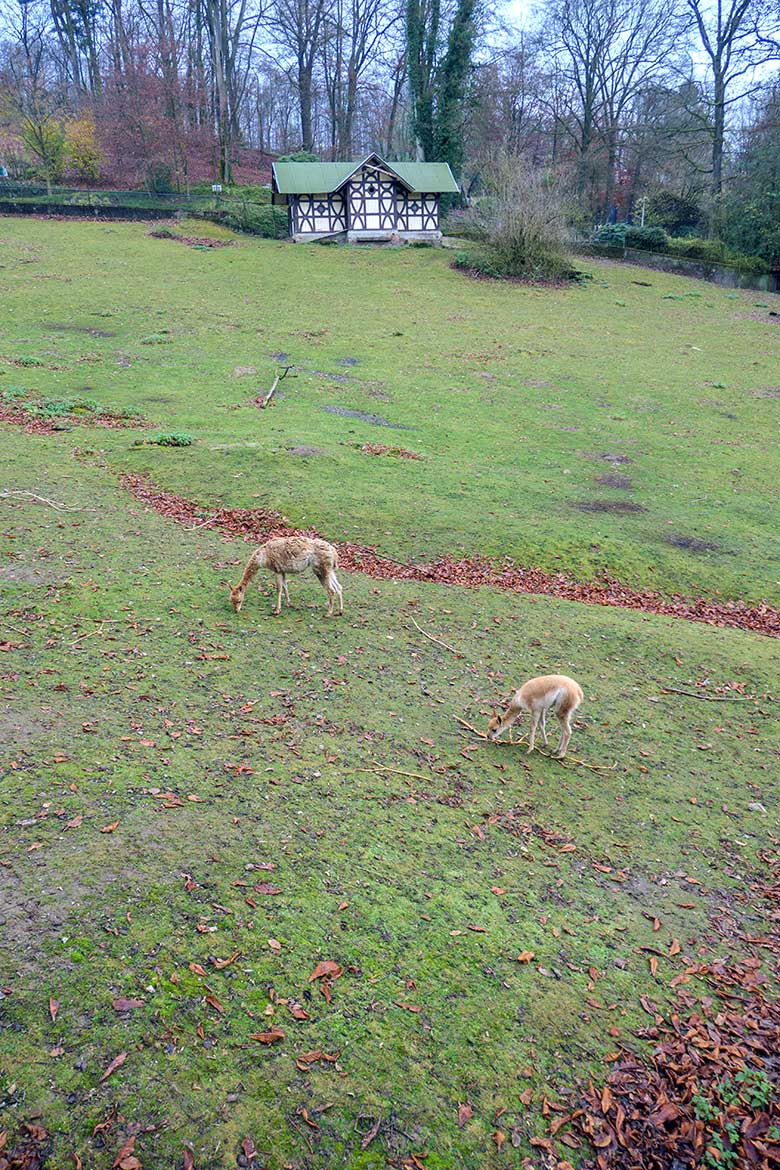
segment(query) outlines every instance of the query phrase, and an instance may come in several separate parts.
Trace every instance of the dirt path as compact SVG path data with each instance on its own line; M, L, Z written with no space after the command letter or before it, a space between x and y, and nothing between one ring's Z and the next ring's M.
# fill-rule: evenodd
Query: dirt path
M763 604L750 606L740 601L716 601L704 598L686 599L675 595L664 597L652 591L636 591L611 578L589 583L578 582L561 573L551 574L536 568L524 568L507 559L500 565L482 557L456 559L446 556L427 564L404 563L382 555L372 548L348 542L338 544L340 564L349 571L358 571L376 579L417 581L469 587L487 586L514 592L552 596L568 600L634 610L704 623L718 627L738 629L780 638L780 610ZM233 537L259 542L274 536L302 534L320 536L314 529L298 530L288 525L280 513L262 509L207 509L183 497L164 491L143 476L129 472L121 478L121 485L157 512L189 527L211 528Z

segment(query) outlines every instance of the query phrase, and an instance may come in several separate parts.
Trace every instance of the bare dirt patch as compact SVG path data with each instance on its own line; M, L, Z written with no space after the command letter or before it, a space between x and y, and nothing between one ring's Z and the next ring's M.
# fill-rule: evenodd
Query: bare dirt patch
M40 568L35 565L22 562L13 562L0 565L0 580L7 583L27 586L52 585L64 580L63 576L55 573L49 568Z
M595 481L603 486L621 490L629 490L633 489L633 481L627 476L616 473L606 473L595 477Z
M780 386L768 386L752 392L752 397L763 399L780 399Z
M621 466L630 464L634 461L624 454L609 452L593 453L595 452L579 452L580 456L586 459L606 462L614 466Z
M642 513L648 511L644 506L630 501L597 499L572 503L573 507L582 512L595 513L616 514L620 515Z
M99 338L108 338L116 336L116 332L103 330L92 327L80 326L68 323L54 323L44 322L41 327L46 331L55 332L73 332L86 334L92 337Z
M327 454L326 450L312 446L305 444L287 448L288 454L299 457L311 457L322 456Z
M357 419L369 423L370 425L386 427L394 429L412 430L416 428L409 425L394 423L378 415L344 407L331 405L324 405L320 409L344 417Z
M717 543L679 534L673 534L665 537L665 542L676 548L697 553L702 553L719 551L720 547Z

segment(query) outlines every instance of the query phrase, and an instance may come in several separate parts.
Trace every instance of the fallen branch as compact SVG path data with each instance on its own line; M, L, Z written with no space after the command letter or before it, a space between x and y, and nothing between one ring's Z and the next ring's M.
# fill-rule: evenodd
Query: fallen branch
M28 497L59 510L71 512L77 512L85 509L78 507L72 507L50 499L41 496L33 492L24 490L3 490L1 494L3 498L11 496L23 496Z
M284 379L288 374L290 370L295 367L288 366L283 369L281 373L277 374L269 391L258 404L260 409L264 409L270 402L275 392L280 381Z
M431 641L441 646L454 654L460 658L464 658L463 654L448 644L437 638L429 634L420 626L412 615L409 615L413 624L422 635Z
M751 697L712 696L677 688L667 687L661 689L661 694L676 694L691 697L705 701L718 702L756 702L757 700Z
M559 757L544 751L536 746L535 751L545 758L553 760L565 767L569 763L599 772L617 770L617 761L611 765L592 765L574 756ZM519 740L499 740L493 741L497 747L517 747L526 746L528 741L527 733L524 733ZM489 737L456 715L455 720L483 741L487 741Z
M488 735L474 727L461 718L456 716L455 718L457 722L477 736L479 738L483 740L488 740Z
M185 529L185 531L192 532L197 531L205 527L210 524L214 523L214 519L215 518L211 517L206 520L192 527Z
M408 772L377 764L370 768L363 768L351 770L360 773L368 773L383 772L398 775L409 778L423 780L429 783L434 777L430 775L426 776L421 774Z

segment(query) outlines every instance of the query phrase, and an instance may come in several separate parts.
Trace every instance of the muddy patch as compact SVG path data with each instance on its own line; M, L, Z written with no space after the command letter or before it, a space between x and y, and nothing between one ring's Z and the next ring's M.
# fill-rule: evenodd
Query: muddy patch
M579 452L579 455L583 458L596 461L603 461L608 463L613 466L619 466L631 464L634 461L629 457L620 453L606 452L597 453L591 452Z
M257 374L257 367L249 365L251 366L238 366L234 368L233 373L234 377L240 377L249 376Z
M719 551L720 547L716 542L702 540L698 538L677 534L673 534L663 537L666 543L676 548L695 553L703 553Z
M360 364L359 359L350 356L346 356L337 360L336 364L341 367L354 367Z
M582 512L624 515L647 512L645 507L633 502L618 500L605 500L597 499L585 501L574 502L571 506Z
M327 455L326 451L320 448L303 444L287 448L288 454L298 457L313 457Z
M278 352L272 352L269 356L275 361L281 364L289 364L291 357L288 353L282 351Z
M632 490L634 485L632 480L628 476L617 473L606 473L595 477L596 482L603 486L621 490Z
M48 332L56 332L60 333L71 332L87 334L92 337L101 338L108 338L116 336L116 332L103 330L92 327L80 326L68 323L48 323L42 323L42 329Z
M392 402L392 397L384 391L378 388L368 387L366 391L367 396L384 403L388 403Z
M375 426L380 426L394 429L413 430L417 428L411 426L392 422L379 415L333 405L325 405L320 408L327 412L332 413L347 418L351 418L360 420Z
M37 740L50 739L52 728L60 721L53 718L47 723L29 710L4 703L0 708L0 741L7 750L17 751Z
M0 566L0 581L16 585L31 586L52 585L60 582L65 578L48 568L40 568L35 565L21 562L13 562ZM0 731L0 740L3 735Z
M752 397L762 399L780 399L780 386L768 386L752 392Z

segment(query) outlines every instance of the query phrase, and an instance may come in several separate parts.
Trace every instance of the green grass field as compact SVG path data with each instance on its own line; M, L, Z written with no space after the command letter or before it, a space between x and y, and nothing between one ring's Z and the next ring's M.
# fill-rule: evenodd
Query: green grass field
M312 578L291 581L292 606L274 620L268 588L234 615L226 597L249 546L151 513L118 484L122 470L146 471L162 486L207 503L274 507L331 538L369 541L396 558L446 552L504 554L587 579L605 570L636 586L777 600L780 542L772 520L776 477L778 328L759 298L620 266L596 266L591 284L563 292L473 283L451 271L442 253L297 247L252 241L208 252L146 237L143 226L0 221L0 394L13 386L52 399L87 394L104 406L143 411L153 430L79 427L43 436L1 424L0 577L0 1124L15 1142L23 1122L46 1128L47 1166L109 1170L130 1135L144 1170L178 1170L189 1146L198 1170L233 1168L248 1137L268 1170L379 1170L387 1164L436 1170L555 1166L530 1140L550 1132L545 1100L574 1102L587 1081L602 1082L617 1045L643 1051L644 996L665 1013L675 999L670 981L696 962L739 957L771 926L772 904L748 896L777 823L780 742L777 641L735 631L546 598L343 575L345 617L327 621L323 593ZM586 691L566 764L470 737L456 719L479 725L523 678L554 669L575 675ZM250 404L286 362L304 367L264 413ZM196 443L180 450L132 445L150 432L189 431ZM577 510L588 500L631 500L648 510L624 515ZM364 442L397 444L425 456L419 461L365 456ZM413 430L393 430L322 410L327 404L372 413ZM670 533L718 546L698 553L668 544ZM342 968L330 987L312 975L324 959ZM559 1157L587 1166L591 1151L562 1144ZM631 489L594 482L602 474L625 474ZM668 688L722 697L708 703Z

